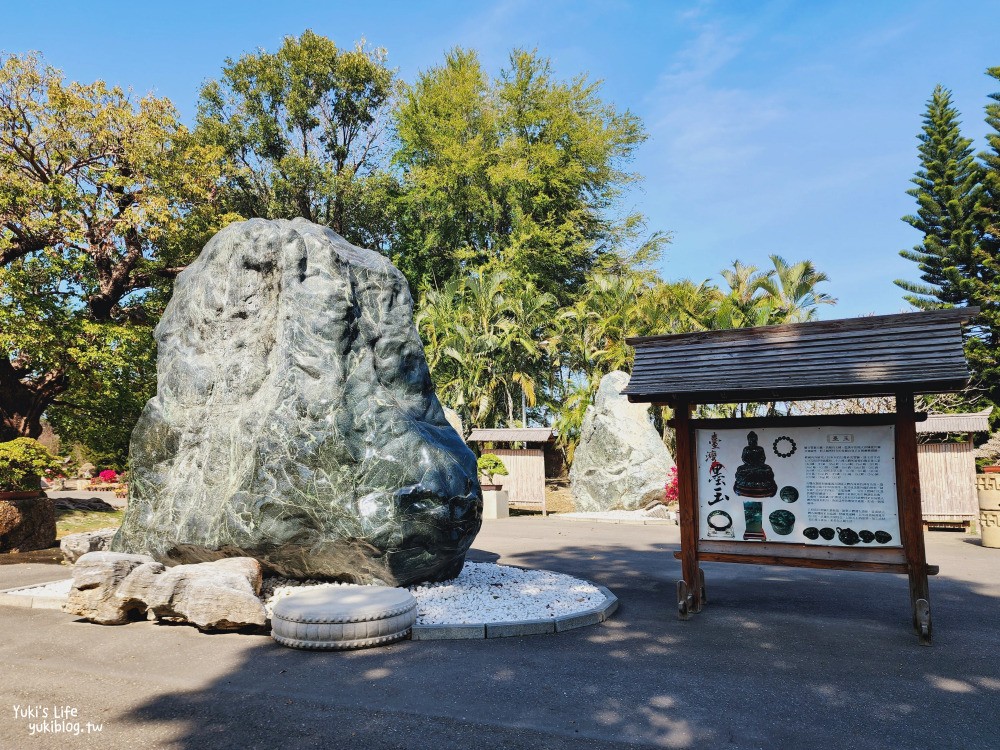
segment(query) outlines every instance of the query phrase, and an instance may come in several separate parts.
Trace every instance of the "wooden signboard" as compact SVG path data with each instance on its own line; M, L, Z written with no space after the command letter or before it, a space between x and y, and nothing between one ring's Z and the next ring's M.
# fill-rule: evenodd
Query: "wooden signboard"
M630 400L672 407L677 457L682 580L678 581L678 614L683 618L701 610L706 598L701 561L897 573L908 576L914 627L922 644L930 645L932 632L928 580L938 569L927 564L924 547L916 431L915 394L961 390L970 378L963 350L962 323L979 312L972 308L628 339L637 352L631 379L624 392ZM691 419L693 407L698 404L783 402L887 395L895 399L895 413L735 419Z
M682 580L678 582L678 608L681 618L700 611L705 599L705 584L699 561L744 563L908 574L914 625L922 643L929 645L932 633L927 575L937 574L937 568L926 564L917 477L915 421L926 416L914 414L912 396L900 395L895 414L705 420L690 419L690 405L677 409L672 425L677 430L680 519L682 530Z

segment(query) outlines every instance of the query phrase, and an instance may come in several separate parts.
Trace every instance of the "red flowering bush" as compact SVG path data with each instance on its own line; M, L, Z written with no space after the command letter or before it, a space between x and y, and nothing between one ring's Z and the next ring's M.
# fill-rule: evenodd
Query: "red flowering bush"
M108 469L100 472L98 477L105 483L113 483L117 481L118 475L114 470Z
M677 502L679 497L678 492L678 478L676 466L671 467L665 487L665 500L668 504Z

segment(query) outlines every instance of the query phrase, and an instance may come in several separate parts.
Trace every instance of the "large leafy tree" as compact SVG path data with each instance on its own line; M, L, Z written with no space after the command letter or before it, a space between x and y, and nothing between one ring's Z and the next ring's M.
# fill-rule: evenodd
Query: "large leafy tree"
M388 238L388 201L395 183L382 168L385 129L397 83L394 71L387 67L385 50L369 48L362 41L352 49L341 49L331 40L308 30L298 37L287 37L276 53L261 51L226 61L221 78L203 85L199 104L197 133L204 142L221 146L236 166L230 187L234 210L247 217L288 218L299 216L327 225L353 242L373 247L385 246Z
M770 257L772 268L764 271L736 260L731 267L720 271L728 289L719 293L714 304L704 309L705 313L701 320L706 328L737 328L801 322L814 319L820 305L837 303L832 296L817 289L818 284L828 281L826 274L818 271L810 260L790 262L774 253Z
M516 49L498 78L490 80L474 52L457 49L448 54L444 63L420 75L415 84L406 90L396 115L397 150L393 160L401 172L403 188L393 258L419 290L488 263L498 263L514 276L530 281L565 304L570 301L599 257L634 236L641 225L640 216L615 217L613 210L624 186L637 178L625 169L635 149L646 137L638 117L618 110L601 100L599 85L580 77L565 82L554 77L549 60L535 53Z
M907 292L905 299L918 309L931 309L968 303L973 292L971 284L980 263L977 207L980 199L980 171L975 161L971 140L961 136L958 110L952 105L951 92L939 85L928 100L921 133L917 136L920 166L912 180L915 186L906 192L917 200L917 214L904 216L904 221L922 233L922 242L910 250L901 250L900 254L918 265L922 284L899 279L895 283Z
M47 412L69 442L88 431L128 436L140 400L153 384L151 331L177 273L225 218L216 213L214 203L222 172L221 152L195 143L168 100L148 96L134 102L125 92L99 81L92 84L70 83L35 55L6 57L0 65L0 440L41 434L40 417Z

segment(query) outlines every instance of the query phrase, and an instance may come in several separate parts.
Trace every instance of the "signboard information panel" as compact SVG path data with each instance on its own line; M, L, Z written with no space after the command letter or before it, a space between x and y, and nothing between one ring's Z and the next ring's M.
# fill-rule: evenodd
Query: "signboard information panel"
M696 430L697 496L700 540L768 542L862 548L901 547L896 489L895 438L893 425L865 426L795 427L789 426Z

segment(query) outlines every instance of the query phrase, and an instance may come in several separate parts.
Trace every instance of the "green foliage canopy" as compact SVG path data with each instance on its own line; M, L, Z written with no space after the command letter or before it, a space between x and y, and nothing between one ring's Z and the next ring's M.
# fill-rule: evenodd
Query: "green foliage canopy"
M620 112L600 99L600 86L582 76L563 82L554 76L550 61L534 52L515 50L497 79L489 80L474 51L455 49L447 55L444 64L421 74L415 84L406 89L396 115L397 150L393 162L403 173L393 260L420 290L489 263L499 263L506 271L531 282L563 304L570 301L599 257L637 234L642 220L633 214L617 220L611 215L623 188L638 178L624 168L646 135L638 118L629 112Z
M917 214L904 216L902 220L922 233L922 242L911 250L901 250L900 255L918 264L923 284L898 279L895 283L907 292L905 299L918 309L932 309L969 303L971 290L969 283L980 261L977 207L981 193L980 170L975 161L971 140L961 136L958 110L952 105L951 92L939 85L928 100L921 133L917 137L920 166L912 180L915 186L906 192L917 200Z
M0 443L0 491L31 491L39 488L39 479L47 473L60 471L61 465L57 458L36 440L24 437Z
M121 90L98 81L91 84L69 83L36 55L6 56L0 65L0 353L0 438L41 434L41 414L51 409L54 423L74 423L67 411L75 410L82 418L128 432L138 412L118 410L136 381L152 384L150 331L168 297L173 277L228 217L219 215L213 202L223 170L221 150L195 142L168 101L149 96L136 101Z
M491 479L496 476L505 476L509 474L508 470L500 457L491 453L485 453L478 458L477 464L479 473Z
M261 51L226 61L221 79L203 85L199 103L197 133L201 141L222 147L233 165L229 185L233 211L245 217L288 218L299 216L328 225L352 242L370 247L385 247L389 224L387 203L395 183L380 167L390 106L397 88L395 72L386 66L386 52L359 43L352 49L341 49L331 40L308 30L299 37L286 37L277 53Z

